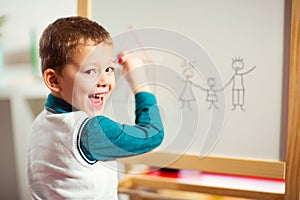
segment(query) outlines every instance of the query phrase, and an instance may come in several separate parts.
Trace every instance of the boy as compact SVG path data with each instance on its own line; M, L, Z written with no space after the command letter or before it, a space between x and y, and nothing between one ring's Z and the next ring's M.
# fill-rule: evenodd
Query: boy
M137 67L143 65L141 61L128 55L121 55L118 61L122 64L124 74L135 95L136 107L136 116L135 125L121 124L103 116L103 108L115 84L112 40L108 32L97 23L82 17L68 17L58 19L46 28L40 40L40 50L41 64L44 82L51 92L46 101L45 108L33 122L28 151L28 184L33 199L105 199L110 200L117 199L117 189L118 185L116 159L140 154L150 151L159 146L162 141L164 133L155 97L148 86L139 86L145 74L138 73L137 79Z

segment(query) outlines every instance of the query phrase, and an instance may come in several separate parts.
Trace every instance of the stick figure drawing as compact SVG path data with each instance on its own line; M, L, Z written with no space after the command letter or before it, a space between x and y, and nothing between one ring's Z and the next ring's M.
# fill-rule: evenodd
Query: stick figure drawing
M234 73L230 80L225 84L224 89L230 84L232 83L232 106L233 106L232 110L235 110L238 106L243 111L245 111L244 107L245 101L245 94L244 77L247 73L248 74L253 71L256 67L256 66L253 67L249 70L245 72L241 72L241 70L243 70L245 66L243 60L243 58L235 57L236 58L232 59L232 68L234 71Z
M206 101L210 104L208 108L209 110L214 107L214 108L219 109L219 107L215 104L217 103L219 99L216 93L224 89L215 89L216 83L215 78L213 77L209 77L207 81L207 88L205 88L198 84L192 81L192 79L194 75L194 70L191 65L187 62L183 62L181 66L183 67L182 74L184 78L185 79L179 78L179 79L184 82L184 87L180 95L179 99L181 102L181 109L182 107L183 109L186 104L191 111L192 108L191 103L195 101L196 101L196 99L193 91L192 86L199 88L207 93L206 97Z
M180 76L179 79L184 82L184 87L179 97L179 99L181 103L181 108L184 108L186 104L190 110L192 110L191 103L195 101L196 101L196 99L193 90L192 91L192 86L199 87L201 87L200 86L196 84L191 80L194 75L194 71L192 67L188 64L186 63L184 63L180 66L184 67L182 71L182 74L184 78L183 80Z
M182 63L181 66L183 68L182 73L184 79L181 77L178 78L185 83L183 89L180 94L179 99L181 103L181 108L185 108L185 104L191 111L192 109L191 103L197 100L194 93L193 88L194 87L198 88L206 92L206 100L209 104L208 110L214 108L219 110L220 109L217 104L219 101L218 92L225 90L232 82L232 89L231 87L232 95L232 110L236 110L237 107L244 111L245 111L244 104L245 106L245 91L244 76L248 74L254 70L257 66L253 66L250 70L243 72L242 71L245 67L243 59L244 58L236 57L232 61L232 68L234 71L234 73L228 82L221 88L216 88L216 82L215 77L208 77L206 87L202 87L201 85L195 83L192 79L194 75L194 69L191 63L187 62Z
M217 97L217 92L221 90L219 90L215 89L216 83L215 78L213 77L209 77L207 81L208 89L200 88L203 90L207 92L207 94L206 101L209 102L209 106L208 108L209 110L213 107L217 109L218 109L220 108L216 105L216 102L220 101L219 100L218 95Z

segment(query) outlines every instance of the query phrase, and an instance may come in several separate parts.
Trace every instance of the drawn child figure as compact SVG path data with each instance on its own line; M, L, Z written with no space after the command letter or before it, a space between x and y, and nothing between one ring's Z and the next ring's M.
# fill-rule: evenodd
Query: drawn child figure
M197 87L201 87L202 86L198 85L192 81L192 79L194 75L194 71L193 69L188 62L185 62L180 65L183 67L182 74L184 78L185 79L179 78L183 83L184 81L184 87L180 95L179 99L181 103L181 108L184 108L186 103L190 110L192 110L191 102L197 101L196 100L192 87L193 86Z
M242 72L240 71L244 69L244 63L242 58L237 57L233 59L232 60L232 69L233 69L235 73L234 74L227 84L226 83L224 88L226 88L231 82L233 83L232 88L232 102L233 108L231 109L235 111L236 107L240 107L241 110L245 111L244 107L245 99L245 92L244 79L244 75L245 75L253 71L256 67L256 66L245 72Z
M217 97L217 92L220 90L215 89L216 84L215 79L214 77L209 77L207 81L208 89L204 90L207 92L207 96L206 101L210 103L209 107L208 108L209 110L213 107L217 109L218 109L220 108L216 105L216 102L220 101L219 100L218 95Z
M215 78L213 77L209 77L207 80L207 84L208 88L207 89L202 87L199 85L196 86L207 93L206 97L206 101L210 104L209 105L208 109L210 110L213 107L217 109L219 109L219 108L216 104L219 100L217 93L218 92L223 90L223 88L221 89L215 89L216 83Z
M161 144L164 133L160 115L155 96L151 93L151 89L146 85L140 87L140 81L146 79L145 74L138 68L144 64L140 60L129 55L122 54L119 61L122 66L124 75L135 95L136 111L135 125L121 124L108 118L103 115L103 108L113 89L115 84L113 57L113 44L109 33L100 25L86 18L78 17L72 17L60 18L45 29L40 40L40 50L41 64L44 82L51 92L46 100L45 108L37 117L32 126L27 157L27 172L28 186L33 199L94 199L117 200L118 175L116 159L141 154L152 150Z

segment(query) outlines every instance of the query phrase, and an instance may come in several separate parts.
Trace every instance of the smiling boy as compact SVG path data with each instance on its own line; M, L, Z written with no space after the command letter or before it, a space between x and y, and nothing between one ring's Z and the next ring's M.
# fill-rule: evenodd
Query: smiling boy
M121 124L103 116L103 108L115 85L112 39L107 31L97 23L82 17L66 17L57 20L46 28L40 40L40 53L43 78L46 86L50 89L50 93L46 101L44 109L35 120L32 126L28 151L28 156L27 174L29 190L33 199L105 199L110 200L117 199L118 174L116 159L141 154L152 150L161 144L164 133L156 99L147 85L140 86L139 81L145 74L138 73L138 78L136 74L137 67L144 65L140 60L129 55L121 55L123 72L135 96L136 110L135 125Z

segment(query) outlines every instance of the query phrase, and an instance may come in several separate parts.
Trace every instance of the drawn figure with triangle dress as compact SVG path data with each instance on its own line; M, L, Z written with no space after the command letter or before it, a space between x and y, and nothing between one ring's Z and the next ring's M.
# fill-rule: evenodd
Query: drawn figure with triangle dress
M186 104L191 111L192 109L191 103L196 101L196 100L192 87L193 86L200 88L202 88L201 86L192 81L192 79L194 75L194 70L190 63L189 62L185 62L181 64L181 67L183 67L182 74L184 78L185 79L179 78L183 83L184 81L184 87L179 97L179 99L181 103L181 108L184 108Z

